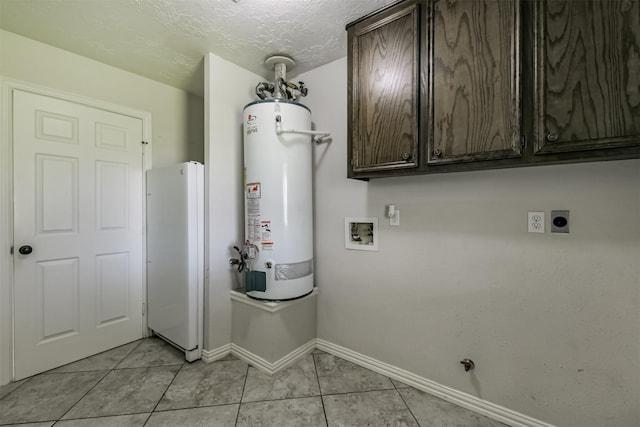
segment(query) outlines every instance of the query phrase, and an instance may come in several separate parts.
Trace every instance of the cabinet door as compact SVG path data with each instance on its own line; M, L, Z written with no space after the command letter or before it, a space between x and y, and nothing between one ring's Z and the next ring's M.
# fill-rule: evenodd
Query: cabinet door
M520 128L519 32L520 10L518 1L508 0L442 0L433 3L433 101L433 132L429 141L428 164L435 164L489 160L521 157Z
M636 0L548 0L539 2L537 9L537 80L538 106L535 146L536 153L552 153L631 146L640 144L640 3Z
M392 170L418 167L419 162L418 143L418 116L419 94L418 68L419 30L419 5L414 2L406 2L359 22L348 28L350 56L350 82L349 95L351 176L364 171Z

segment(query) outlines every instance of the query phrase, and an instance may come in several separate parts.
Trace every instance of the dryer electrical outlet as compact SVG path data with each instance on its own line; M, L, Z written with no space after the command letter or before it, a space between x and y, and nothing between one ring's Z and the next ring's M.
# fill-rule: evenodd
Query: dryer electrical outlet
M551 229L551 233L569 233L569 210L552 210L550 215Z

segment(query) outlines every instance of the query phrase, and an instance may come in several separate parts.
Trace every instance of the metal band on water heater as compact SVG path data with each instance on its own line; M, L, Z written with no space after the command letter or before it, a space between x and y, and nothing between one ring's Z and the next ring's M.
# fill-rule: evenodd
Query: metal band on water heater
M276 264L275 269L275 281L288 280L295 279L305 277L312 274L312 260L308 260L302 262L287 264Z

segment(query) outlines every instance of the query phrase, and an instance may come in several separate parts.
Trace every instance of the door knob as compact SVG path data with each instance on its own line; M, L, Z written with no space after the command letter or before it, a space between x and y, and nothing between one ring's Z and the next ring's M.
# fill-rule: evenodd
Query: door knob
M18 250L20 254L24 255L28 255L32 253L33 249L31 246L27 245L23 245Z

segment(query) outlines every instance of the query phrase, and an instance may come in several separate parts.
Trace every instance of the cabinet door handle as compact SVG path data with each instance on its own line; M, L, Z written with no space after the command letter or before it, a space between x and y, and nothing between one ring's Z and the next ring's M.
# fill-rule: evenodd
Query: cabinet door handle
M557 133L553 132L551 132L547 134L546 138L548 142L555 142L557 141L559 137Z
M410 161L412 156L410 153L403 153L402 158L403 161Z
M434 156L439 157L441 157L443 153L441 149L437 148L433 150L433 152Z

